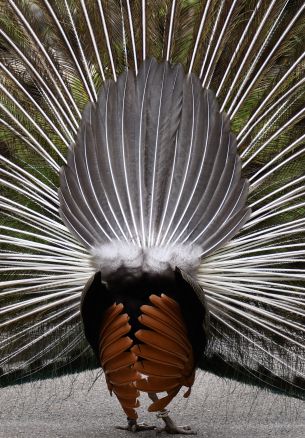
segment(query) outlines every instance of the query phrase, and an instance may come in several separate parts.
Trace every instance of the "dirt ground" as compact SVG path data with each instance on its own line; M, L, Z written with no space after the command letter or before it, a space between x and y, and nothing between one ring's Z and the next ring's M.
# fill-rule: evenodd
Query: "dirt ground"
M125 425L126 420L117 400L110 396L105 384L104 377L100 377L92 386L97 371L82 373L53 379L4 388L0 389L0 438L36 438L40 437L61 438L120 438L133 436L131 433L114 429L114 425ZM305 438L305 407L304 402L268 392L258 388L219 378L207 373L198 372L190 399L184 399L180 393L170 405L171 414L178 424L189 424L197 433L197 437L212 438ZM147 413L148 399L144 398L140 410L141 420L160 426L162 420L156 419L155 415ZM156 437L156 431L142 432L136 436L143 438ZM163 433L157 436L167 436Z

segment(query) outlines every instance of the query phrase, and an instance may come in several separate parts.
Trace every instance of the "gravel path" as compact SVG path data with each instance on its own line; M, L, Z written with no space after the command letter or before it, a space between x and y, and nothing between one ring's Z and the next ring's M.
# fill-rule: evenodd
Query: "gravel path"
M86 372L75 375L0 389L0 438L36 438L40 437L61 438L119 438L133 435L127 432L115 430L113 426L118 424L125 425L125 418L115 397L110 397L103 377L98 380L88 392L97 372ZM304 402L264 391L260 389L216 377L208 373L198 373L191 397L187 400L180 396L176 397L170 407L173 417L179 420L177 424L189 424L198 432L196 437L215 438L305 438L305 419ZM145 412L149 401L144 397L140 414L142 419L148 422L161 425L154 415ZM156 433L152 431L135 435L141 438L156 437Z

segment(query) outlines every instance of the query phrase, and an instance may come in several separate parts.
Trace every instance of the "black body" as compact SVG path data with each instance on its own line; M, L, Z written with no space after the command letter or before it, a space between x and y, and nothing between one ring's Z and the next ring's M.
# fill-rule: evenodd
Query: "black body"
M181 310L188 332L188 337L193 349L195 362L196 365L200 364L200 360L204 353L208 338L208 310L206 305L197 296L194 285L187 281L180 270L176 269L171 275L155 275L143 273L141 278L132 278L122 281L107 283L102 282L101 275L98 271L94 276L87 284L83 292L81 304L81 313L84 326L85 336L97 356L100 326L105 312L114 302L119 303L123 303L125 312L130 316L130 323L132 327L130 335L135 341L134 333L142 327L137 318L141 314L140 307L145 304L150 304L149 297L151 294L160 295L164 293L179 303Z

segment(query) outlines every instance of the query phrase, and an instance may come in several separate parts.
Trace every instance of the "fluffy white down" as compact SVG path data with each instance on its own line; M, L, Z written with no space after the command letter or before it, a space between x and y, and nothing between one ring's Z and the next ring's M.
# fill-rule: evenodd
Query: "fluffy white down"
M132 244L127 244L120 242L115 242L96 246L91 249L92 263L96 271L101 271L102 277L106 278L122 268L129 274L137 276L144 272L149 273L165 273L178 267L188 273L193 274L197 269L200 263L201 248L199 246L181 245L165 247L157 247L141 248Z

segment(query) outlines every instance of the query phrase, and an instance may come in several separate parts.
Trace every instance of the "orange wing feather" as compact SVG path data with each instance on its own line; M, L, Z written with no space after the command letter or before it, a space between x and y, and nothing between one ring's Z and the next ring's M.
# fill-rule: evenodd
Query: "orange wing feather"
M163 410L177 394L182 386L190 388L183 396L189 396L191 387L194 381L195 370L192 347L188 340L186 327L178 303L163 293L161 296L153 295L149 297L151 304L140 307L142 314L138 318L143 327L134 334L139 342L133 342L128 335L131 329L128 313L123 313L125 307L121 304L113 304L105 313L100 332L99 355L101 365L105 372L107 384L110 391L115 393L124 411L129 418L136 419L137 415L136 408L140 405L138 399L140 391L157 393L166 391L168 395L151 404L148 410L151 412Z

